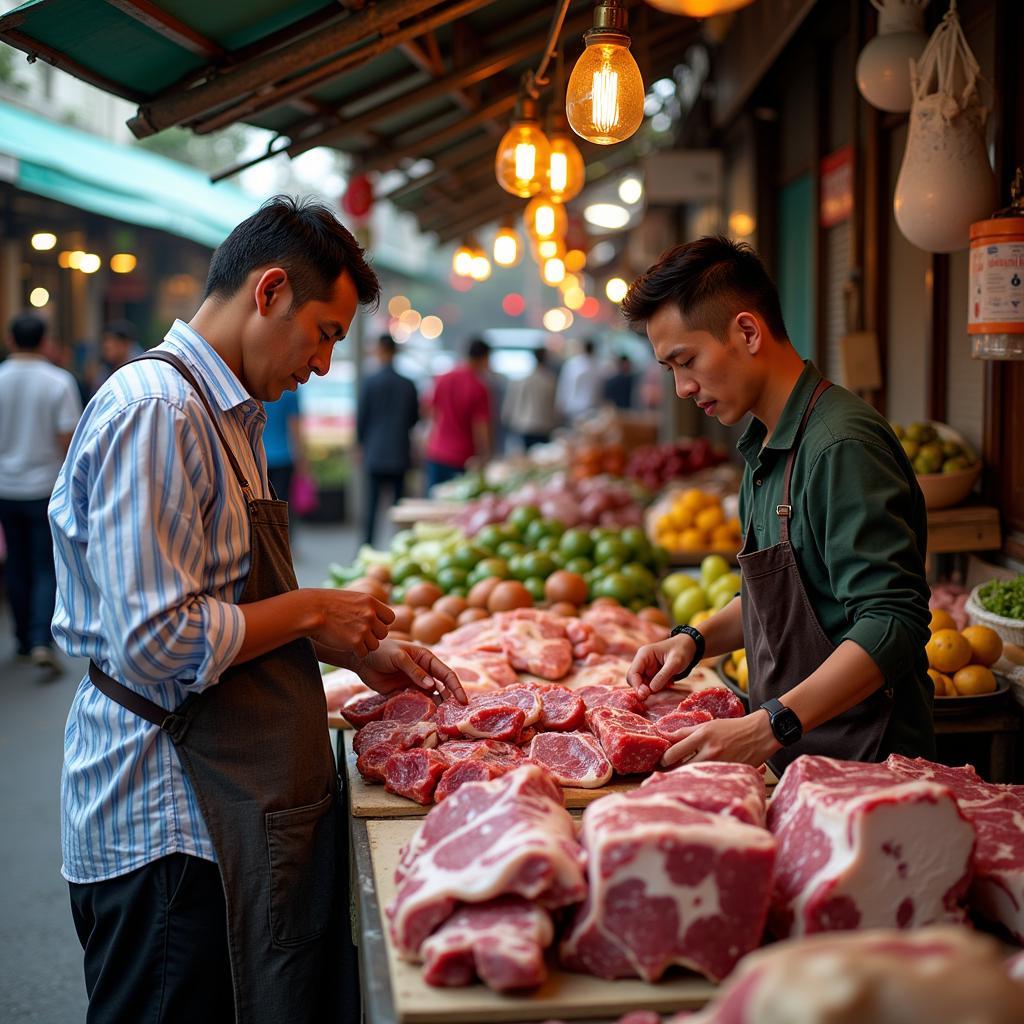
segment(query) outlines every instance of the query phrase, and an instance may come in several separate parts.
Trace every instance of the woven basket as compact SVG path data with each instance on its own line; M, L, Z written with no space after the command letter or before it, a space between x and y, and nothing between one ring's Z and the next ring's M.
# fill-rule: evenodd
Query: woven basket
M971 623L990 627L1006 642L1024 646L1024 620L1011 619L991 613L982 607L978 598L979 589L986 584L979 584L971 592L965 605L965 609L969 616Z

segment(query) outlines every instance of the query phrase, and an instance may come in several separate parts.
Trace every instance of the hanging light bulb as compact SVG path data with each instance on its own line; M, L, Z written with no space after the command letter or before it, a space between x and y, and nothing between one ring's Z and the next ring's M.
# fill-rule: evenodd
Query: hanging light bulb
M609 145L625 140L635 133L643 119L645 92L639 69L629 50L631 40L626 30L628 25L626 12L619 0L602 0L595 9L594 27L586 32L584 38L586 45L570 76L566 98L566 113L572 129L580 136L594 143Z
M563 112L553 112L549 129L549 137L551 149L547 182L547 194L553 202L561 203L568 202L580 193L585 183L585 165L579 150L572 138Z
M518 264L521 257L521 239L510 224L506 223L500 228L495 237L493 245L493 260L495 264L504 267L512 267Z
M456 276L461 277L469 277L471 272L474 251L464 240L454 252L452 262L452 269Z
M910 110L912 103L910 61L920 59L929 39L923 31L924 9L929 0L879 0L874 4L878 10L878 33L862 50L857 61L855 75L859 91L866 101L878 109L890 112L905 112Z
M707 18L726 13L732 12L751 4L754 0L648 0L651 6L670 14L675 14L698 18Z
M528 236L537 242L557 237L564 238L568 224L568 218L563 205L544 196L535 198L528 203L524 213L524 225Z
M487 280L491 274L491 264L487 257L482 250L478 249L473 256L472 263L469 275L474 281L479 282Z
M521 93L511 125L499 144L495 159L495 172L498 183L505 191L522 198L528 198L539 193L546 183L550 153L550 144L538 121L536 100L527 93Z
M556 286L564 280L565 276L565 269L564 262L557 256L546 260L543 265L542 270L542 277L546 284L550 286Z

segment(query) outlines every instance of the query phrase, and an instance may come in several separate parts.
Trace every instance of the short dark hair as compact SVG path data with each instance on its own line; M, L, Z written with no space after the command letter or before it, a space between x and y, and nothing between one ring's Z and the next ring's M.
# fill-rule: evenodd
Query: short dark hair
M129 321L123 319L113 321L107 324L103 330L103 334L109 334L128 341L133 341L137 340L138 334L135 325Z
M760 315L773 335L780 339L788 339L777 289L756 252L747 243L738 243L722 236L706 236L670 249L631 285L621 305L622 313L632 327L642 327L664 303L674 301L691 330L707 330L718 339L724 336L728 322L740 311L747 309Z
M481 360L486 358L490 355L491 349L487 342L480 338L475 338L470 341L467 352L469 359L473 361Z
M393 354L396 350L397 347L394 338L388 333L382 333L378 338L377 344L382 349Z
M546 364L548 354L546 349L542 347L537 347L533 352L537 365L542 366Z
M596 349L596 343L593 338L584 339L583 346L583 352L588 355L593 355Z
M15 346L20 349L28 351L38 350L47 333L47 324L37 313L25 312L15 317L10 323L10 332Z
M237 293L253 270L264 266L279 265L287 272L294 296L292 310L312 300L327 301L339 276L347 270L351 276L361 305L377 308L381 289L377 276L367 262L364 251L353 236L322 203L310 200L298 200L280 194L268 200L258 211L235 227L213 254L203 297L229 298Z

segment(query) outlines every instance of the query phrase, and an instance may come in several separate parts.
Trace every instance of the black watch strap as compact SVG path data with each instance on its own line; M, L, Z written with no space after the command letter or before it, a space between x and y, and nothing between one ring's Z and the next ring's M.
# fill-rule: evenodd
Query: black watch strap
M768 712L770 725L773 733L778 742L784 746L790 746L803 737L803 728L799 718L793 710L782 704L780 700L773 698L761 704L760 708Z
M674 627L669 635L673 637L683 634L689 635L694 641L696 648L694 657L684 671L675 677L676 681L685 678L704 657L705 647L705 639L702 633L695 627L686 624Z

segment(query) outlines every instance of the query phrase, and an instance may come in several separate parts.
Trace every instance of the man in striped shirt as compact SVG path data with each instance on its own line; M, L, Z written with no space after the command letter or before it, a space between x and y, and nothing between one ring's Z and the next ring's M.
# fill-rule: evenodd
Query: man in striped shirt
M189 323L176 321L155 353L176 363L143 358L114 372L91 401L76 431L48 510L56 549L58 596L52 632L68 655L89 657L94 664L79 686L68 717L61 788L63 868L84 953L91 1021L230 1020L232 998L238 1020L287 1019L275 1010L303 989L272 959L281 944L274 916L323 895L330 867L283 890L288 907L261 904L282 881L273 875L276 847L270 821L301 822L336 789L316 659L352 668L379 690L410 684L464 696L453 673L424 649L386 639L392 611L368 595L349 591L294 589L283 504L271 501L262 433L266 418L262 404L329 370L333 347L346 334L359 304L376 304L380 286L356 241L325 207L278 197L236 228L213 256L203 304ZM314 832L299 840L291 829L288 864L314 871ZM307 775L323 776L310 796L261 793L292 773L297 795ZM273 941L245 935L247 906L275 928ZM186 733L161 714L199 708ZM284 695L279 725L261 723L259 712ZM259 994L260 1009L241 1008L266 978L278 978L277 988ZM313 759L296 772L279 751L292 749L292 760ZM313 1006L292 1012L288 1020L303 1019ZM318 918L318 906L299 908ZM147 721L145 705L160 712ZM215 722L212 743L202 738Z

